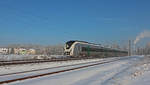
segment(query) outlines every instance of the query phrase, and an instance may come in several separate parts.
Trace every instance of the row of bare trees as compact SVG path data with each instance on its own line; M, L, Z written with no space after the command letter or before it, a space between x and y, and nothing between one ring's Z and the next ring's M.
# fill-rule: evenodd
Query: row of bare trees
M135 51L135 54L140 55L150 55L150 43L149 43L143 47L137 47Z
M64 51L64 44L50 45L45 46L41 45L37 45L29 44L25 45L19 44L15 44L7 46L9 48L23 48L30 49L31 48L36 50L36 54L39 55L43 54L46 55L63 55ZM132 53L139 55L148 55L149 54L150 56L150 43L149 43L144 47L136 47L136 49L133 49ZM115 43L116 44L108 45L103 46L106 47L110 47L108 48L118 49L126 51L128 51L128 45L124 45L124 47L122 44L122 46Z
M20 48L31 49L31 48L36 50L36 55L62 55L64 50L64 45L63 44L51 45L45 45L47 46L42 45L28 44L11 44L13 45L4 46L7 48Z
M131 43L131 54L134 55L150 55L150 42L145 45L146 46L142 46L136 47L138 46L135 47L134 43L133 45L131 41ZM116 43L114 44L113 45L112 43L111 48L123 50L125 51L129 51L129 47L126 43L126 45L119 45Z

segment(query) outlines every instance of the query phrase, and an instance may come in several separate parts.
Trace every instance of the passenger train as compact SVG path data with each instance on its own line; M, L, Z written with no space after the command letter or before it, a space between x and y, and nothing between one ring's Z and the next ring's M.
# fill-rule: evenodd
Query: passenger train
M90 43L83 41L71 40L73 41L70 41L66 42L64 49L64 54L68 56L77 57L112 57L123 56L127 56L128 54L128 52L126 51L119 50L110 48L106 48L102 46L99 44Z

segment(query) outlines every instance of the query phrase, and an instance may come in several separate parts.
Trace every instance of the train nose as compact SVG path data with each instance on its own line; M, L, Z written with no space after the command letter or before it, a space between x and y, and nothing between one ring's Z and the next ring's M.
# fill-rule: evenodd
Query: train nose
M64 55L70 55L70 52L65 52Z

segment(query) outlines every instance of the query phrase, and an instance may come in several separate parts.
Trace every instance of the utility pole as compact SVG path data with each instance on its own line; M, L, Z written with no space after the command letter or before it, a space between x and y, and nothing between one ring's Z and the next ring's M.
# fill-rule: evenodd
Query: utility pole
M131 56L131 40L129 40L128 45L128 56Z

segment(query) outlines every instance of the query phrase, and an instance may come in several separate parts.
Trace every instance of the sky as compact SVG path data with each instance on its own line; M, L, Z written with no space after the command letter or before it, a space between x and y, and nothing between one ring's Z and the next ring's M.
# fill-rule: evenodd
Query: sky
M144 30L150 30L150 23L149 25L150 19L150 0L0 0L0 45L15 44L41 44L45 45L54 44L59 44L64 43L69 40L79 40L91 42L96 43L108 44L113 43L126 43L129 39L134 40L139 33Z

